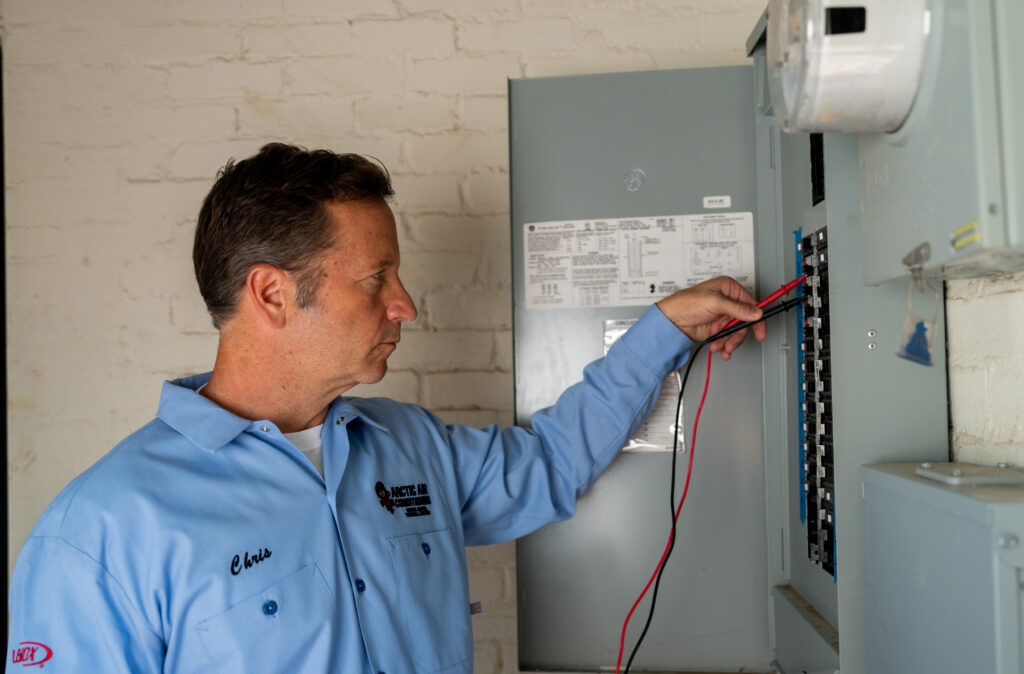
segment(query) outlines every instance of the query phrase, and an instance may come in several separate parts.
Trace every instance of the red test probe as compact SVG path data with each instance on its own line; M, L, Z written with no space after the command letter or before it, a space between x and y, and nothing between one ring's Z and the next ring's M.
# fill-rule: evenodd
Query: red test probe
M764 308L795 289L806 280L806 273L798 278L790 282L785 284L765 298L758 302L756 306L760 308ZM723 330L738 324L740 321L737 319L733 319L722 328Z

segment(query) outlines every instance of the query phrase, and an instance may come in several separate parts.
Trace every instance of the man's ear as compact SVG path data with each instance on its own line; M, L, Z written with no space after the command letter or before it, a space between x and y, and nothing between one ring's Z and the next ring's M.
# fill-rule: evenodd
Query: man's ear
M294 308L295 298L295 284L290 274L275 266L266 263L256 265L250 269L246 279L245 294L257 317L270 328L281 328L285 326L290 311Z

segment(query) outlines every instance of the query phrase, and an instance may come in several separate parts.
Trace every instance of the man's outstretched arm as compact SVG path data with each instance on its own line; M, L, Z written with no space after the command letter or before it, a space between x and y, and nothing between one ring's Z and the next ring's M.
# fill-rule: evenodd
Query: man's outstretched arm
M633 329L613 345L607 356L588 365L581 381L568 388L552 406L538 411L531 417L531 429L490 427L480 430L459 426L448 427L455 461L467 543L479 545L519 537L547 523L571 517L577 500L610 463L651 410L665 376L686 363L694 340L707 338L732 319L753 320L762 316L747 292L733 280L720 277L676 293L648 310ZM743 340L745 330L713 344L727 357ZM755 326L755 337L764 338L764 326Z

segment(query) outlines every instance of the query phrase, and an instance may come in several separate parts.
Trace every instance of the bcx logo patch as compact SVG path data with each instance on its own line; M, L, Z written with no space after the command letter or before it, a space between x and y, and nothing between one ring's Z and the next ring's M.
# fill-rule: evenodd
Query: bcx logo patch
M12 663L22 665L23 667L38 666L42 668L44 663L51 659L52 655L52 650L44 644L36 642L24 641L12 649Z

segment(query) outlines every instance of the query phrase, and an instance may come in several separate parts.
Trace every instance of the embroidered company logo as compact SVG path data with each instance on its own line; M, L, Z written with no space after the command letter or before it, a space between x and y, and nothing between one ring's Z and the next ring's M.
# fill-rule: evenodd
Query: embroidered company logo
M52 650L44 644L36 642L26 641L22 641L16 648L12 649L12 664L19 664L24 667L37 666L42 668L44 663L51 659L52 655Z
M404 509L405 517L416 517L429 515L431 511L427 507L431 502L428 485L424 483L403 485L392 485L389 491L382 481L378 481L375 486L375 492L378 497L380 505L393 514L396 508Z

